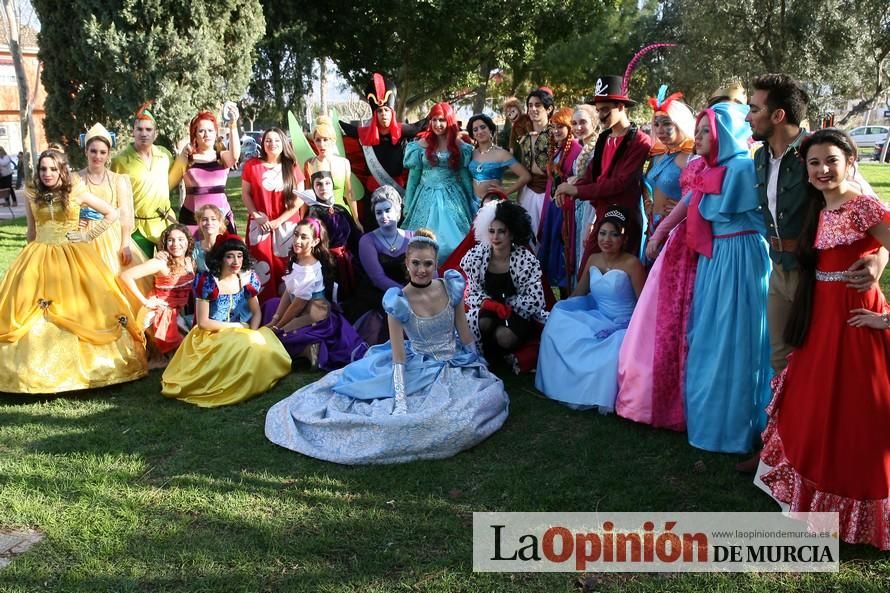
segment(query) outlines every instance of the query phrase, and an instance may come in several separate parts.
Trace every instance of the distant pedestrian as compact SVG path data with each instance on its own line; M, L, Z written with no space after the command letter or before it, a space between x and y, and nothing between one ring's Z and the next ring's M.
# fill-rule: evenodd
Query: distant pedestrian
M6 152L4 148L0 146L0 200L3 200L5 205L9 206L11 201L13 205L17 205L17 200L12 188L12 180L15 164L10 156Z

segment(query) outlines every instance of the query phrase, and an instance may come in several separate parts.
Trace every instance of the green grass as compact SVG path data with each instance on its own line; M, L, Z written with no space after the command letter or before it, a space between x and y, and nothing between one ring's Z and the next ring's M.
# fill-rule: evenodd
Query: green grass
M405 592L578 592L574 574L477 574L472 572L472 511L776 511L774 503L731 467L738 457L701 452L689 446L684 435L633 424L611 416L571 411L536 395L531 377L504 376L511 403L510 417L502 429L478 447L447 460L389 466L345 467L314 460L272 445L263 436L264 415L270 406L320 375L301 366L268 393L238 406L206 410L159 396L159 372L137 382L62 398L0 397L0 527L31 527L45 532L46 540L0 572L0 592L17 593L41 591L83 592ZM589 590L605 592L814 592L885 591L890 587L890 557L869 547L841 545L843 564L838 575L596 575ZM0 262L21 246L5 233L24 235L22 224L1 226Z
M886 164L862 162L859 165L861 173L872 186L879 197L886 201L890 202L890 164Z

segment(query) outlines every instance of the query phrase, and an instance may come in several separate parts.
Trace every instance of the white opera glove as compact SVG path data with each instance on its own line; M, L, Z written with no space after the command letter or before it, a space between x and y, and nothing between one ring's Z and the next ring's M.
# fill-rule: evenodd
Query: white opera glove
M407 413L407 400L405 388L404 367L404 363L393 363L393 383L395 398L392 415L403 415Z

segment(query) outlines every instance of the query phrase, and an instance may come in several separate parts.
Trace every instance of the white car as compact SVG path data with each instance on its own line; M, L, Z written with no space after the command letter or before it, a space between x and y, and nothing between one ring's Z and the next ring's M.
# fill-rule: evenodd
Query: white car
M849 133L859 149L861 155L864 149L869 149L873 148L875 144L886 141L890 132L890 127L884 126L877 126L872 125L868 126L863 126L852 129Z

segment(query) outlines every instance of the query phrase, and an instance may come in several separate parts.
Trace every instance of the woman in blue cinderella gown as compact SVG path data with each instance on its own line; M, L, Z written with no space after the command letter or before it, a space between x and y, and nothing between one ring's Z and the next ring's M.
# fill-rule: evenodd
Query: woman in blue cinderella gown
M475 352L474 339L466 320L463 301L465 282L460 273L449 269L443 279L435 279L438 246L428 230L419 230L409 243L406 258L411 283L403 288L391 288L384 294L383 305L388 315L391 342L371 348L365 357L302 388L271 408L266 417L265 435L276 444L319 459L346 464L400 463L420 459L447 458L475 445L499 429L507 418L509 400L501 380L488 371L484 360Z
M468 168L473 148L459 139L459 129L452 107L445 102L435 104L429 114L427 128L418 135L418 140L407 145L403 165L409 171L404 200L404 227L407 231L422 228L434 229L438 238L439 248L439 263L443 262L466 236L480 201L475 197Z
M627 214L618 208L607 212L600 223L596 236L601 252L590 256L583 274L571 297L556 304L551 312L542 334L535 384L536 388L547 396L574 409L598 408L601 413L613 412L618 388L617 376L619 351L638 297L645 279L645 271L639 259L625 251Z

